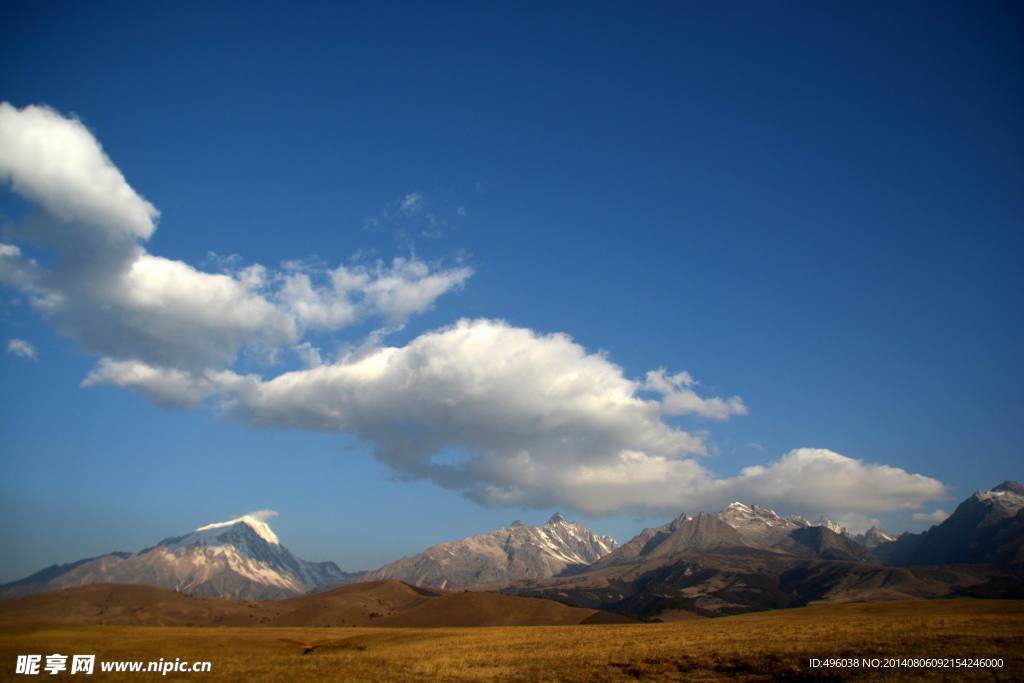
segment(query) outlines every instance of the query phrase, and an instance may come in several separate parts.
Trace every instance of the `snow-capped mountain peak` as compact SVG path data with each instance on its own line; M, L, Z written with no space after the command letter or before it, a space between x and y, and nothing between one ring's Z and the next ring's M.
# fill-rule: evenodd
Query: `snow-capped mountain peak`
M867 549L872 550L882 545L896 541L898 538L884 531L873 525L865 532L861 534L856 534L851 537L854 542Z
M717 514L717 518L740 533L747 542L774 547L785 543L790 534L799 529L822 527L842 536L848 536L845 528L832 520L822 517L813 522L799 515L784 517L772 509L755 504L749 505L738 501L730 504ZM877 542L884 542L880 538Z
M897 537L879 529L875 524L868 529L865 535L869 537L877 539L883 542L891 542L897 540Z
M978 491L971 497L991 506L1000 508L1008 514L1014 514L1024 508L1024 490L1014 482L1006 482L989 490Z
M284 547L266 522L254 515L245 515L231 520L204 525L184 535L168 538L135 554L112 554L75 564L36 589L45 590L97 583L133 583L156 586L194 594L243 599L265 599L289 597L341 582L350 577L332 562L309 562L296 557Z
M244 524L251 528L258 536L267 542L278 546L280 542L277 536L266 522L259 518L247 514L237 518L223 522L218 522L205 525L196 529L194 533L199 533L218 530L240 524Z
M545 526L568 522L566 519L560 512L555 512L549 519L546 523Z
M611 537L595 534L579 523L567 520L561 513L556 513L542 526L531 526L518 521L489 533L472 536L453 542L437 544L416 555L404 558L364 575L362 580L398 579L414 585L453 589L485 584L507 584L518 580L545 578L555 575L567 568L588 565L612 551L618 545Z
M790 515L786 520L800 527L823 527L840 535L847 535L847 529L840 524L823 516L818 518L816 521L812 521L801 515Z
M846 535L846 528L833 520L822 517L811 525L813 526L824 527L837 534L842 535Z
M756 505L750 506L740 502L733 502L718 514L723 521L733 520L738 522L743 521L761 524L772 527L786 524L786 520L773 510Z
M756 505L750 506L737 501L732 503L718 513L717 518L734 529L749 537L758 538L769 536L775 536L797 528L795 523L782 517L773 510Z

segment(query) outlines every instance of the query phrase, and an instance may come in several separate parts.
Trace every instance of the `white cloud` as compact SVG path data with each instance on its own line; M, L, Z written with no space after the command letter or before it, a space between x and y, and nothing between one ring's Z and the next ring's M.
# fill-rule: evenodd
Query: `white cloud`
M62 331L102 358L81 384L88 387L105 384L131 388L164 407L189 408L215 398L227 413L251 423L351 433L372 446L376 457L402 476L428 479L484 503L570 507L593 514L627 511L662 514L714 508L736 499L849 518L922 504L945 495L940 481L821 449L797 449L764 466L750 467L731 477L715 474L694 458L713 449L704 432L689 432L666 420L682 414L721 421L748 411L740 397L702 396L692 375L657 369L634 381L602 354L591 353L564 334L541 334L494 320L465 321L422 335L401 347L381 346L382 330L401 328L410 316L428 310L441 295L461 288L473 272L467 265L443 268L413 257L327 268L291 265L277 272L256 263L241 269L238 257L210 257L222 272L212 273L146 252L143 243L154 231L159 212L131 188L82 123L41 107L16 108L0 104L0 180L43 209L14 226L14 239L55 252L52 269L43 267L14 244L0 244L0 284L18 289ZM304 335L309 331L333 331L372 318L384 324L362 347L327 365ZM289 348L310 367L266 380L229 369L246 350L267 358ZM397 209L405 217L420 213L425 198L411 192ZM450 452L466 454L452 462Z
M700 397L693 388L696 382L689 373L683 372L668 376L664 368L648 372L644 387L649 390L663 394L661 402L663 412L669 415L693 414L710 419L725 420L734 415L745 415L749 411L740 397L735 396L724 399L716 397L708 398Z
M460 289L473 272L467 265L445 269L434 267L419 259L397 257L389 264L379 261L372 265L359 264L340 267L320 274L309 268L296 268L285 276L279 297L303 325L311 329L325 330L336 329L370 317L380 317L390 325L402 325L410 316L427 311L444 293ZM320 285L314 284L314 277L319 275L325 282Z
M431 456L442 448L460 446L479 452L489 463L528 448L562 461L589 460L628 446L660 453L704 452L701 439L662 423L658 403L637 397L638 383L623 377L622 370L600 355L590 354L564 334L542 335L495 320L462 321L452 327L421 335L406 346L374 348L331 365L283 374L271 380L242 386L230 406L232 413L256 423L349 432L376 443L381 457L407 473L432 471Z
M42 271L36 261L23 255L22 251L17 245L0 243L0 286L11 287L28 294L42 305L47 300L48 294L40 284L42 277Z
M719 477L694 459L653 455L638 451L621 451L614 462L580 466L575 468L523 469L521 479L511 485L500 483L487 485L484 498L500 503L550 506L560 503L594 514L628 511L643 514L672 514L684 510L692 512L718 510L736 499L812 516L827 515L857 527L861 515L918 506L946 494L941 482L896 468L872 464L823 449L795 449L767 466L746 468L736 477Z
M89 302L68 299L73 307L60 311L66 327L73 321L75 335L90 349L123 357L135 357L177 367L202 368L230 364L243 346L260 343L268 348L295 342L298 336L294 319L236 276L201 272L184 263L146 254L142 254ZM103 312L93 310L96 303L105 308ZM82 310L89 312L89 318L81 319Z
M930 522L934 524L938 524L944 521L949 517L950 514L941 509L937 509L929 513L914 513L911 518L915 521L926 522Z
M467 267L443 269L411 257L385 264L343 266L329 273L333 285L317 287L306 272L272 272L258 263L240 269L238 257L207 256L222 272L206 273L186 263L149 254L141 243L153 233L158 211L135 193L82 123L43 107L16 108L4 103L0 107L0 180L44 210L17 223L12 231L16 238L56 253L52 269L43 268L14 244L0 244L0 284L18 289L66 335L78 341L86 350L111 358L179 370L192 377L232 364L245 349L270 359L279 348L298 346L306 329L333 330L377 316L390 328L403 325L408 317L427 309L443 294L460 287L473 272ZM411 209L423 199L415 192L403 202Z
M190 372L177 369L149 365L137 360L120 361L104 357L82 382L83 388L104 385L112 385L135 390L156 404L170 408L193 408L213 394L227 392L247 379L229 370Z
M463 266L441 271L431 271L427 264L417 259L395 258L389 268L378 263L374 270L360 269L346 271L346 277L363 283L362 290L373 311L393 323L400 323L412 315L424 312L443 294L451 290L461 288L473 272L471 268Z
M881 464L869 463L822 448L800 448L788 452L779 460L768 465L744 468L739 476L729 481L745 493L746 499L781 505L787 501L799 501L798 507L809 511L874 513L918 507L927 501L945 497L945 488L939 481L919 474L911 474L902 469Z
M15 338L8 341L7 348L8 352L21 357L33 360L37 359L37 353L34 347L27 341Z
M272 518L277 517L279 513L277 511L270 509L261 509L252 512L246 513L245 517L251 517L259 520L265 522Z
M857 523L856 515L913 507L944 495L944 486L937 480L820 449L798 449L765 466L749 467L732 477L719 477L692 457L707 451L702 437L664 423L662 403L641 396L658 383L632 381L602 355L589 353L564 334L541 335L496 320L462 321L449 328L421 335L405 347L379 347L330 365L284 374L267 381L233 378L231 389L219 388L227 413L253 424L354 434L373 446L375 456L403 476L428 479L487 504L571 507L593 515L625 511L654 514L715 509L737 498L811 514L830 514ZM453 463L443 455L454 450L469 455ZM684 383L677 375L672 386Z
M419 212L422 208L424 196L421 192L411 192L403 197L400 203L399 210L406 215L413 215Z
M101 231L118 232L145 239L153 233L159 213L156 208L133 190L90 132L79 120L63 116L46 107L29 106L19 110L7 103L0 104L0 181L9 182L14 191L29 199L54 216L69 224L83 223Z
M293 350L306 367L317 367L323 364L321 353L319 348L315 347L309 342L304 342L293 347Z

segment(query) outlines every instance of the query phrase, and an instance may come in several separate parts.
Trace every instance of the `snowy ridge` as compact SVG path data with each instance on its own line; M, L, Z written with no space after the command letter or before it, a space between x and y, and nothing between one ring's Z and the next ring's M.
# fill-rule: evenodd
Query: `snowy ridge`
M224 522L213 523L200 527L195 530L196 533L205 532L232 526L239 523L243 523L247 525L263 539L269 543L276 544L280 543L279 539L266 522L258 518L251 515L244 515L238 518Z
M294 596L344 581L350 577L332 562L314 563L296 558L280 541L264 520L249 515L227 521L208 524L182 536L168 538L135 554L111 554L80 563L31 590L49 590L98 583L133 583L161 587L194 594L241 599L270 599Z
M824 526L838 533L844 533L839 526L828 520L813 522L799 516L784 517L771 509L757 505L748 505L737 501L729 505L717 514L717 518L739 532L748 540L760 544L774 544L796 529L820 526Z
M773 510L756 505L750 506L740 502L734 502L728 506L717 515L720 520L739 531L761 536L769 535L778 530L792 529L797 527L795 523L782 517Z
M816 522L799 515L782 516L773 510L757 505L748 505L741 502L734 502L724 508L716 517L741 533L744 538L753 543L771 546L776 546L797 529L822 527L851 540L863 548L872 549L884 544L896 541L896 537L873 526L864 533L852 535L843 525L821 516ZM1024 496L1018 496L1023 506Z
M332 563L312 563L297 558L284 547L266 522L251 515L246 515L229 521L207 524L184 536L167 539L153 549L165 551L165 561L195 568L215 566L249 580L254 583L276 588L294 594L304 593L342 580L346 576ZM180 589L191 591L197 578L191 576ZM197 573L201 576L207 572L187 572L186 575Z
M791 515L786 519L799 527L824 527L840 535L846 535L847 531L845 527L832 520L822 517L815 521L812 521L800 515Z
M407 557L365 574L361 580L398 579L414 585L441 588L465 588L485 584L503 585L517 580L546 578L560 573L568 568L588 565L612 551L618 545L611 537L594 534L584 526L567 520L557 512L543 526L529 526L517 521L511 525L488 533L469 537L455 542L437 544L416 555Z
M1001 508L1010 514L1015 514L1022 509L1024 509L1024 496L1012 490L1003 490L994 489L985 491L978 491L973 495L978 501Z

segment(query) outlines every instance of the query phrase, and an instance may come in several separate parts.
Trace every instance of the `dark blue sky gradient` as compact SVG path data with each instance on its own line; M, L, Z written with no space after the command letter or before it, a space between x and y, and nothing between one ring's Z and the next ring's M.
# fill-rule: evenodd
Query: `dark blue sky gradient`
M1019 3L338 3L4 3L0 8L0 98L19 106L38 102L82 117L134 188L163 211L149 251L201 265L209 250L267 264L308 256L339 264L359 250L385 258L414 251L428 260L466 256L477 272L463 292L449 295L390 341L397 343L463 316L499 317L543 332L564 331L591 350L602 349L632 377L659 366L692 372L711 393L743 396L751 413L724 424L683 421L689 428L710 428L719 451L703 463L723 477L801 446L815 446L933 476L948 484L957 499L1007 478L1020 479L1024 420L1022 217L1024 213L1024 23ZM348 569L373 566L432 544L523 519L542 522L551 511L482 508L424 483L397 483L368 456L345 452L345 437L278 430L255 432L205 411L168 413L118 389L78 389L93 361L23 306L0 306L0 333L33 341L41 353L36 364L3 354L0 406L4 476L0 485L0 581L49 564L115 549L135 550L170 534L259 507L282 512L272 524L287 545L304 557L335 560ZM363 223L412 190L423 192L429 209L446 222L440 239ZM651 520L613 517L584 521L623 540ZM907 512L883 518L891 529L917 528ZM16 216L25 206L4 191L0 211Z

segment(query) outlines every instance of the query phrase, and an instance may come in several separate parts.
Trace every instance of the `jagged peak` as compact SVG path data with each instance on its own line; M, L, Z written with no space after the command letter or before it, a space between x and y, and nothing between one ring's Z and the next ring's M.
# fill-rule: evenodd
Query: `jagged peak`
M727 524L736 528L742 528L747 531L758 532L779 528L794 524L791 520L787 521L773 510L756 504L748 505L738 502L734 502L718 513L717 518Z
M568 523L568 520L559 512L555 512L549 519L546 523L546 525L552 525L562 523Z
M1024 487L1014 481L1006 481L988 491L976 491L969 500L973 500L990 507L1014 514L1024 508Z
M823 516L816 521L812 523L812 526L825 528L834 533L841 535L846 535L846 528L837 522L836 522Z
M669 529L674 531L675 530L685 523L693 519L691 516L684 512L683 511L678 517L668 524Z
M256 516L248 514L228 521L211 523L200 527L195 530L196 533L200 533L238 525L246 525L261 538L265 541L272 544L279 545L280 541L276 535L265 521Z
M1011 480L1006 480L991 489L992 491L1001 492L1008 492L1020 495L1024 495L1024 485L1018 482Z

